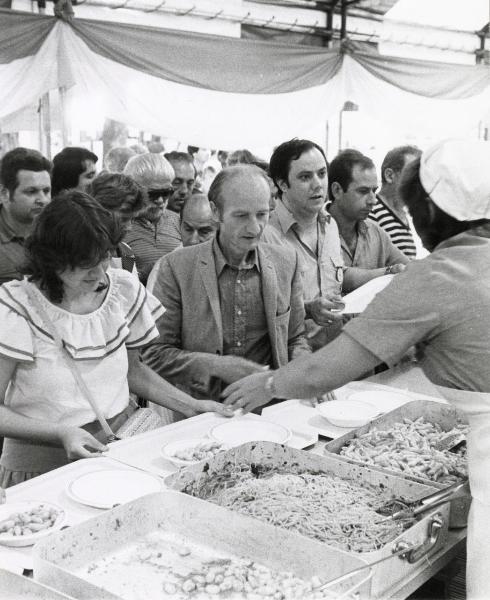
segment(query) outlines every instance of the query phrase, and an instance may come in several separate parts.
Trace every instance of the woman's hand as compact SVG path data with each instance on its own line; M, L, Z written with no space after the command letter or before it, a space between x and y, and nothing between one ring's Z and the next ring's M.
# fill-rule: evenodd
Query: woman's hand
M241 408L245 412L249 412L254 409L268 403L272 398L269 390L266 389L266 383L271 374L270 372L264 372L250 375L230 385L223 391L222 396L226 400L223 404L234 411Z
M189 412L184 413L187 417L194 416L201 413L208 412L214 412L222 416L227 417L232 417L234 413L232 409L228 407L221 403L211 400L200 400L192 399L192 403L189 404Z
M107 451L107 447L101 443L89 433L83 429L78 427L63 427L59 434L60 441L64 448L69 459L75 459L97 457L101 455L101 453Z

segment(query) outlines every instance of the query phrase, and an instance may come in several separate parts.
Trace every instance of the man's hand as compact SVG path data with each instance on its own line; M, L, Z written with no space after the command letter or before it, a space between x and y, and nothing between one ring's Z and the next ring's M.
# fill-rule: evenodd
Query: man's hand
M396 263L398 264L390 265L389 268L389 274L397 274L404 271L406 269L407 265L400 263Z
M265 405L272 399L270 393L266 388L266 383L271 374L268 372L259 373L253 374L230 385L223 391L222 396L225 399L224 404L234 411L238 409L243 409L243 412L249 412L257 407Z
M318 297L309 302L305 303L306 316L313 319L316 324L323 327L328 327L332 322L341 320L343 315L339 312L345 307L340 297L333 297L329 299L322 297Z
M107 451L108 447L101 443L93 436L82 428L78 427L62 427L59 434L60 441L64 448L69 459L74 459L96 457L100 456L102 452Z
M249 360L240 357L228 355L229 356L221 356L217 358L215 367L213 370L213 375L219 378L228 384L235 382L251 374L262 372L269 369L268 368Z

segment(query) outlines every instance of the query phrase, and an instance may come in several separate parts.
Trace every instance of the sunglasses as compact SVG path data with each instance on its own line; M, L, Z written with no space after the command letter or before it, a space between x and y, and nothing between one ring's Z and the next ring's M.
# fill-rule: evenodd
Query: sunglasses
M149 200L153 202L161 198L165 200L169 198L174 192L174 187L169 188L153 189L148 189L147 192Z

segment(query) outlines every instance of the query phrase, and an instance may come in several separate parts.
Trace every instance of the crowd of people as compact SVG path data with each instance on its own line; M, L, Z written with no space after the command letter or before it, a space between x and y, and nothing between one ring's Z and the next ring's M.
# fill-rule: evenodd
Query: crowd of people
M128 148L112 148L97 175L98 156L84 148L66 147L50 161L35 150L18 147L4 155L0 167L0 435L5 438L0 463L0 485L9 486L78 458L100 455L107 441L99 413L115 431L135 411L135 398L161 406L171 421L211 410L230 417L236 410L255 411L277 399L317 397L383 365L393 366L417 344L421 368L445 396L469 415L471 429L469 449L470 477L474 502L469 538L470 587L488 586L482 564L489 564L476 530L490 527L490 449L490 187L488 142L445 141L423 152L411 145L390 149L380 166L381 184L373 160L354 149L342 150L329 164L321 145L296 138L278 145L267 163L246 150L218 153L212 164L204 151L137 153ZM384 274L395 277L360 316L343 315L343 295ZM417 261L414 227L430 255Z

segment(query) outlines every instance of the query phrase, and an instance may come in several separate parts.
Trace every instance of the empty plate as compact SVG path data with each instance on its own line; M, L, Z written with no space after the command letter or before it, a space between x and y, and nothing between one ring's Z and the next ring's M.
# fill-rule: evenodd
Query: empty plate
M331 423L339 427L352 428L361 426L378 416L380 411L374 406L365 402L349 400L335 400L318 404L316 408L320 415L326 419Z
M124 504L142 496L162 490L162 482L157 478L149 474L140 471L120 470L102 470L84 474L70 482L66 489L68 496L73 500L81 504L102 509L109 509L119 504Z
M376 407L380 413L388 412L397 408L413 400L412 396L396 391L390 392L392 391L368 390L370 391L360 391L349 394L348 399L352 401L358 401L370 404Z
M236 446L245 443L255 441L268 441L283 444L287 442L292 436L291 430L281 425L262 419L251 419L233 418L211 428L208 435L213 439L229 446Z

